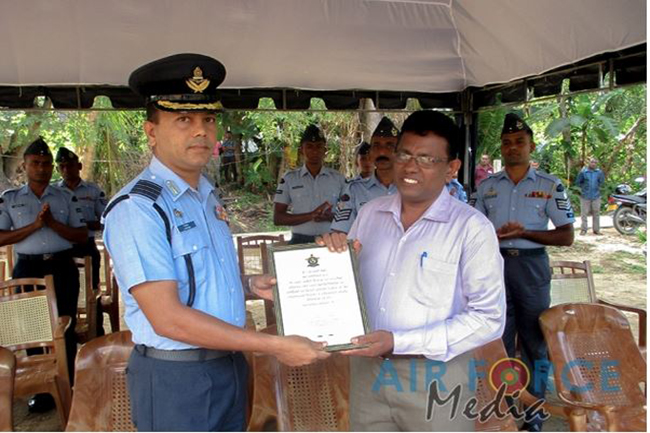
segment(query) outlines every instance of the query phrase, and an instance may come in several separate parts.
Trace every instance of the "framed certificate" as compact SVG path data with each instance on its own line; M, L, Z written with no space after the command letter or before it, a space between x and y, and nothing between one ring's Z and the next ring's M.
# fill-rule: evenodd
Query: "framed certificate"
M315 341L326 341L328 345L326 351L335 351L344 350L361 347L350 344L351 338L369 333L369 328L356 256L350 242L347 251L342 253L330 252L327 247L311 244L269 247L269 257L271 273L276 277L277 283L274 289L274 303L278 335L300 335Z

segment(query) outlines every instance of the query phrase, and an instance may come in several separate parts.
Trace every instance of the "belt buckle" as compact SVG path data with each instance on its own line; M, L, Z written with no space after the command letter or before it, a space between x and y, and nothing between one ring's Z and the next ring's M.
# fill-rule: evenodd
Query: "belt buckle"
M518 249L508 249L507 252L508 255L512 257L516 257L520 255L520 253Z
M52 253L45 253L47 254L43 254L43 260L52 260L50 259L54 258L54 254Z

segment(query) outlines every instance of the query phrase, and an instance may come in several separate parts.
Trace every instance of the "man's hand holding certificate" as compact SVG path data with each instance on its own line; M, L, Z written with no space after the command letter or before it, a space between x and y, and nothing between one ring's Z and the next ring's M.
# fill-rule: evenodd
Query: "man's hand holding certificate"
M305 245L274 247L269 248L271 261L271 267L277 281L274 296L279 335L301 335L316 341L325 341L328 345L326 350L333 351L355 349L359 347L352 344L351 339L368 334L368 325L360 280L357 274L357 265L356 256L350 247L346 253L331 252L327 247L310 244Z

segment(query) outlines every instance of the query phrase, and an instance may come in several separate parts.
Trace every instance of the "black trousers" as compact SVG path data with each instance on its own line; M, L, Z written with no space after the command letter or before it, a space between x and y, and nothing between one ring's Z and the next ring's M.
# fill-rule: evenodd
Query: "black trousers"
M75 244L72 251L72 256L82 258L86 256L90 256L92 261L92 284L95 291L99 291L100 278L101 256L96 246L95 237L89 238L85 244ZM101 336L106 335L103 326L103 310L100 302L98 302L96 308L96 314L97 322L96 326L97 336Z
M316 242L315 241L316 236L306 235L296 233L292 233L292 237L288 243L290 245L294 245L310 243Z
M206 361L185 362L160 360L144 356L136 350L132 350L127 369L127 383L130 396L133 422L138 431L244 431L246 410L248 367L244 356L240 353Z
M528 368L531 376L530 382L527 388L530 393L539 398L544 398L549 371L547 348L539 323L539 317L543 311L550 307L550 286L551 274L548 254L537 256L530 256L516 257L504 256L505 279L507 308L506 325L503 336L503 340L509 357L514 357L516 350L515 340L520 341L522 360Z
M43 278L47 275L52 275L54 281L58 312L59 316L71 316L72 322L65 334L66 352L71 384L74 378L74 365L77 349L77 341L75 331L79 290L79 274L71 256L46 260L27 260L19 258L14 268L12 278ZM42 349L33 349L35 353L30 350L28 354L37 354Z

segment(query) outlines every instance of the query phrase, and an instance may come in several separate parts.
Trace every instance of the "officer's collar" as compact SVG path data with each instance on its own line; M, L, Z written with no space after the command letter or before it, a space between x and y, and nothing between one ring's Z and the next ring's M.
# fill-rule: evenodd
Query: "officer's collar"
M192 188L187 182L175 173L154 156L153 156L149 166L149 170L152 174L160 179L159 183L168 191L174 201L177 201L187 190ZM206 178L201 175L199 179L198 190L202 198L203 197L207 197L214 188Z
M449 206L450 208L452 198L446 187L443 187L439 195L436 199L423 214L419 219L427 219L432 221L445 222L445 223L449 221ZM402 205L401 194L397 193L388 197L391 197L376 208L380 211L389 212L393 214L398 222L401 218L401 211Z
M64 179L60 179L56 184L57 187L69 189ZM83 187L87 186L87 184L82 178L79 183L77 185L75 189L75 190L81 187Z
M523 179L530 179L534 181L536 181L536 179L537 175L536 170L531 167L529 167L527 172ZM511 180L508 175L505 169L505 167L503 170L496 175L497 176L501 179L505 178Z
M302 177L308 174L311 175L311 174L304 163L301 168L299 173L301 178ZM317 177L321 175L327 175L329 174L327 170L326 169L325 165L322 165L320 170L318 174L314 177Z
M18 191L18 195L26 195L30 194L30 193L35 195L29 186L28 182ZM48 185L45 189L42 196L39 198L42 198L51 193L52 193L53 187L52 185Z

